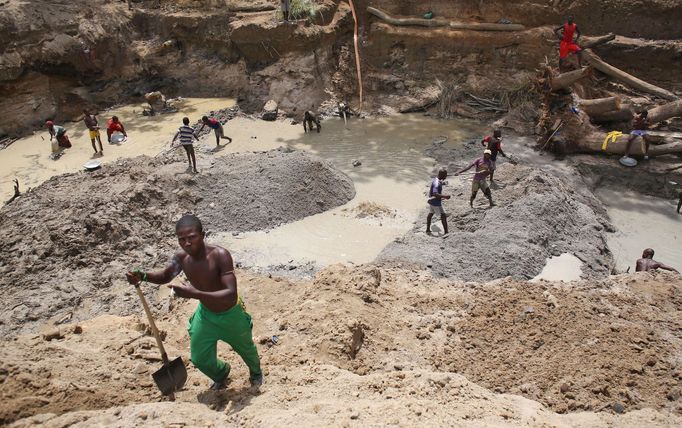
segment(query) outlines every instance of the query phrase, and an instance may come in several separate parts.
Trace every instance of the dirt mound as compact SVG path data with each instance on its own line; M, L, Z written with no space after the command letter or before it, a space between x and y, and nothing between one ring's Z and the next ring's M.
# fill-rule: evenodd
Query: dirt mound
M527 280L540 273L548 256L573 253L583 262L583 278L607 276L613 263L603 234L604 228L611 228L598 211L599 202L592 196L577 193L572 184L542 170L504 164L496 172L497 185L492 190L497 207L487 209L488 202L480 191L472 209L468 205L472 176L450 177L443 191L453 197L443 205L448 213L449 234L442 238L425 234L426 211L414 229L388 246L377 258L381 261L404 261L430 267L436 275L466 280L485 281L508 276ZM432 224L432 230L442 227L437 217ZM450 172L462 167L451 167Z
M101 313L128 313L130 306L126 301L134 298L117 291L123 271L139 263L144 267L164 263L174 249L173 223L185 212L195 212L202 218L208 231L242 231L266 229L324 211L347 202L355 195L352 181L325 161L301 152L286 150L233 155L216 158L199 175L187 174L185 164L169 158L141 158L118 162L97 172L69 174L54 178L0 210L0 229L5 237L0 246L0 274L4 275L0 288L6 296L1 305L0 332L31 331L39 320L86 319Z
M208 390L209 381L190 364L185 390L178 392L176 404L158 403L136 404L160 399L149 374L161 364L151 360L157 352L141 318L105 316L82 323L80 334L64 325L63 337L47 341L40 335L24 335L1 344L0 361L1 423L7 423L22 417L44 413L18 422L17 427L37 423L60 427L67 423L135 425L238 423L249 426L295 423L306 426L360 422L370 424L403 423L440 425L456 421L474 426L512 424L591 425L680 425L678 332L681 280L673 275L625 275L597 283L555 284L506 281L478 285L435 279L426 272L368 266L350 267L337 265L324 270L311 282L292 282L279 278L263 278L239 271L240 291L253 318L255 337L278 336L278 345L258 344L267 382L258 392L248 386L248 369L225 344L219 345L219 354L234 364L229 389L217 392ZM197 303L177 300L157 313L160 329L165 332L168 355L187 357L188 341L185 324ZM87 412L78 410L127 407ZM559 416L551 410L570 413Z

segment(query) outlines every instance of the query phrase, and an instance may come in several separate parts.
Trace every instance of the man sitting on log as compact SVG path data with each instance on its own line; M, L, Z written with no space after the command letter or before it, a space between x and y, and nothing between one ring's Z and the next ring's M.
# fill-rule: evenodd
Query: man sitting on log
M568 16L567 21L561 26L556 28L554 31L560 41L560 53L559 66L560 70L563 69L564 63L570 52L576 53L578 61L578 66L582 68L582 48L577 43L581 35L581 33L577 25L574 21L573 16ZM574 34L576 35L575 40L574 39Z
M648 159L648 153L650 144L647 137L648 121L648 110L645 109L634 116L632 127L625 151L625 156L629 157L632 143L639 137L641 138L643 143L642 148L644 155L644 160Z

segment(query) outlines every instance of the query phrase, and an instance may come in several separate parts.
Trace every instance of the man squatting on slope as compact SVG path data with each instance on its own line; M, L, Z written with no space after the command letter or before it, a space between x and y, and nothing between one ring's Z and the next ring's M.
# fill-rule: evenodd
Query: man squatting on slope
M126 273L128 282L135 285L142 281L146 281L157 284L167 284L183 271L190 283L170 286L178 297L199 300L198 307L190 319L188 330L190 338L191 361L200 371L214 381L212 389L225 389L231 365L217 358L217 341L221 340L229 344L249 367L251 385L262 385L263 379L258 353L252 338L252 318L246 311L237 291L237 282L234 271L233 261L229 251L219 246L205 245L204 240L205 234L200 220L194 215L185 215L176 224L176 234L182 251L176 253L165 270L154 272L142 272L138 270Z

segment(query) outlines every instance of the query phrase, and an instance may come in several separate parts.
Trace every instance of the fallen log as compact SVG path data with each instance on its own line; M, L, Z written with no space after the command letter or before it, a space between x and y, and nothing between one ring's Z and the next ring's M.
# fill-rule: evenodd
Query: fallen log
M525 26L518 24L477 23L466 23L450 21L439 19L427 19L411 17L401 18L396 18L374 7L368 7L367 11L371 14L395 26L412 26L435 27L447 27L451 29L460 30L491 31L525 31Z
M550 77L550 87L552 91L556 91L562 89L564 89L570 86L577 81L581 79L589 76L592 74L592 70L589 66L581 69L568 72L553 76Z
M633 119L634 111L634 107L630 104L621 104L618 109L605 112L601 113L588 114L592 122L598 123L613 122L624 122L629 121Z
M603 36L595 37L584 37L581 39L586 41L579 45L584 49L592 48L606 43L611 41L615 39L615 34L611 33Z
M610 111L619 110L621 105L621 100L617 97L606 97L608 98L588 99L579 99L578 105L585 113L591 116L602 114Z
M605 62L590 50L584 49L583 52L583 56L591 66L603 73L615 78L627 84L633 88L670 100L675 100L679 98L673 93L664 89L651 84L635 77Z
M573 152L582 153L599 153L623 155L630 135L624 134L616 138L616 142L609 142L605 150L602 150L602 146L606 137L607 133L591 133L576 141L571 144L570 148ZM648 155L652 157L670 154L682 154L682 141L674 139L664 138L664 144L656 145L650 145ZM638 140L634 140L631 146L631 155L643 155L642 145Z
M651 124L659 122L675 117L682 117L682 100L678 100L654 108L649 110L648 120Z

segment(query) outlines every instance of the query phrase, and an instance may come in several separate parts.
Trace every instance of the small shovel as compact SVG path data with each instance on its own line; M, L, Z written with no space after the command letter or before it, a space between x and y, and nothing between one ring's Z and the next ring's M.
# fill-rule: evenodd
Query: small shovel
M155 324L150 309L138 282L135 288L143 306L153 333L160 351L163 364L163 367L151 374L158 388L164 396L168 396L171 401L175 400L174 393L183 387L187 379L187 372L184 363L180 357L179 357L170 362Z

